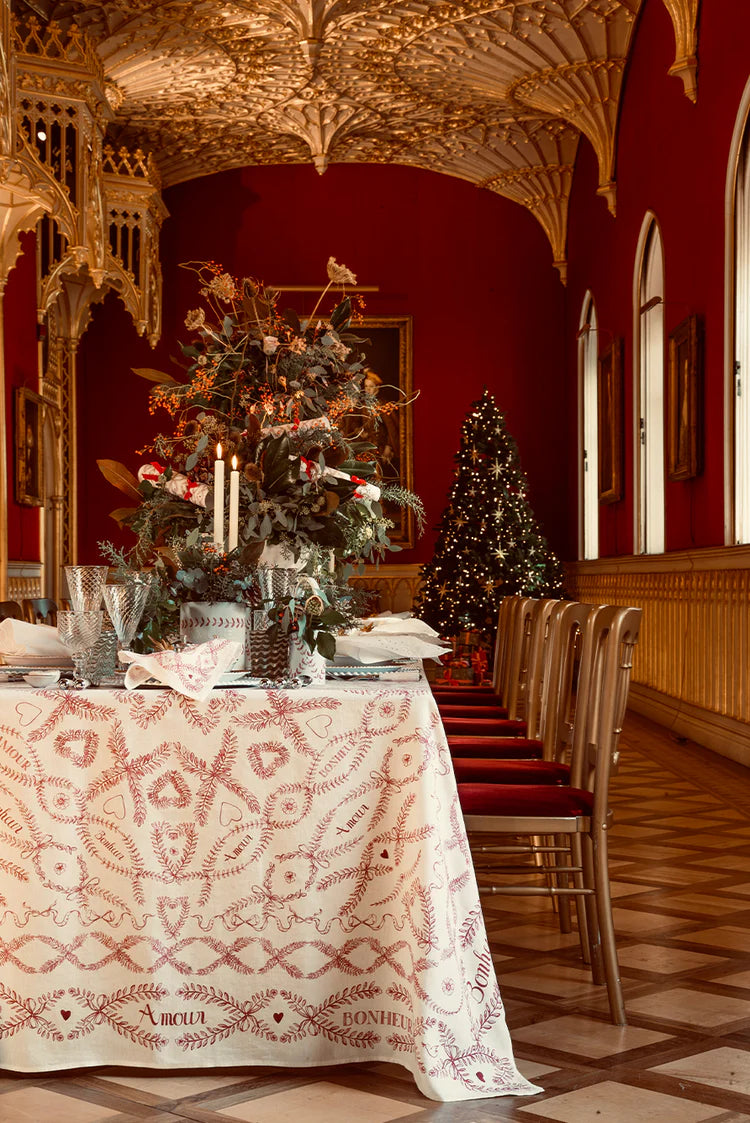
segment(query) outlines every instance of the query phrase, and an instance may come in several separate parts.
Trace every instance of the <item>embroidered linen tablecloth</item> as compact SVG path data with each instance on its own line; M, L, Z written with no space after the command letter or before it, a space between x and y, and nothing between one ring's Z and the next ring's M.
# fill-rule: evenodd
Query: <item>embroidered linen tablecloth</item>
M39 691L5 686L0 694L0 1067L23 1072L112 1063L156 1067L247 1065L313 1066L354 1061L393 1061L409 1068L424 1095L443 1101L535 1092L516 1070L488 946L444 734L428 688L359 684L289 691L215 690L208 701L194 702L170 690Z

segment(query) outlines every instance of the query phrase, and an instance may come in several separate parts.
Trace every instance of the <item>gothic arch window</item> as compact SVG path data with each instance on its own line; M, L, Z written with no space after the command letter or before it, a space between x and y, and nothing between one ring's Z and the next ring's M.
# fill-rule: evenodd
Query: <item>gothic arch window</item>
M665 545L664 514L664 396L665 374L664 295L664 258L662 237L656 216L649 212L644 220L638 245L634 281L634 352L636 367L634 402L635 408L635 553L662 553Z
M727 266L725 342L728 369L726 378L725 413L727 417L725 459L725 540L729 543L750 543L750 81L742 98L731 146L726 190L727 236Z
M599 557L599 547L598 418L597 366L598 344L596 307L592 294L587 292L582 307L578 335L580 466L580 555L586 559Z

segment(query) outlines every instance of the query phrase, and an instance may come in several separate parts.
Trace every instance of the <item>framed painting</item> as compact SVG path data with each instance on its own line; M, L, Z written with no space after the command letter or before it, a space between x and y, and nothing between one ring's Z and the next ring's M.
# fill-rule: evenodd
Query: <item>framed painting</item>
M412 317L383 316L365 318L353 326L357 335L367 341L360 346L366 357L366 386L383 402L409 401L412 395L413 374L412 355ZM362 437L377 447L375 455L382 484L393 483L413 490L413 407L408 404L380 415L377 426L367 419L362 430ZM383 502L385 515L395 524L388 534L392 542L404 548L414 547L415 541L415 523L412 511L393 503Z
M620 338L614 340L598 358L598 444L599 500L603 505L621 501L623 494L623 361L624 341Z
M44 502L43 481L43 457L42 442L44 401L41 396L26 388L18 388L15 392L15 497L17 503L28 506L42 506Z
M692 315L680 323L669 337L669 352L667 398L667 472L669 480L685 480L697 476L702 470L703 445L701 400L703 377L703 338L702 323L698 315Z

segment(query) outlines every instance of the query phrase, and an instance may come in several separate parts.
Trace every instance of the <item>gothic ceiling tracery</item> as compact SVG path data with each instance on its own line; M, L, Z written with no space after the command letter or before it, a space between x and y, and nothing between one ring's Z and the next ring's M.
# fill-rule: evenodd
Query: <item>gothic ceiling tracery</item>
M591 143L598 159L600 190L614 211L616 126L620 91L635 20L642 0L188 0L106 0L17 0L12 6L18 19L79 25L93 42L103 65L116 115L112 138L154 152L165 186L233 167L256 164L313 162L322 173L330 162L397 162L458 176L521 202L536 216L550 240L556 265L564 272L566 213L576 148L582 135ZM663 0L675 26L676 60L672 70L683 78L689 97L695 93L694 36L699 0Z

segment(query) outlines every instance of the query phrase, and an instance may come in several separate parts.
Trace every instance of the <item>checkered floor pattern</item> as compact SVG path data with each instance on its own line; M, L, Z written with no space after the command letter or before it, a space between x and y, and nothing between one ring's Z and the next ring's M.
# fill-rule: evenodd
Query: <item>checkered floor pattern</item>
M750 1123L750 771L670 735L638 716L629 716L622 740L622 763L613 791L616 821L611 844L611 869L619 950L629 1022L623 1029L609 1024L606 997L580 963L576 935L561 936L548 901L495 897L486 903L486 919L519 1065L545 1092L531 1099L503 1099L439 1105L422 1098L405 1069L379 1064L300 1070L259 1068L169 1072L107 1068L23 1076L0 1070L0 1123L166 1123L170 1121L273 1123L423 1123L488 1123L493 1120L564 1121L571 1123Z

